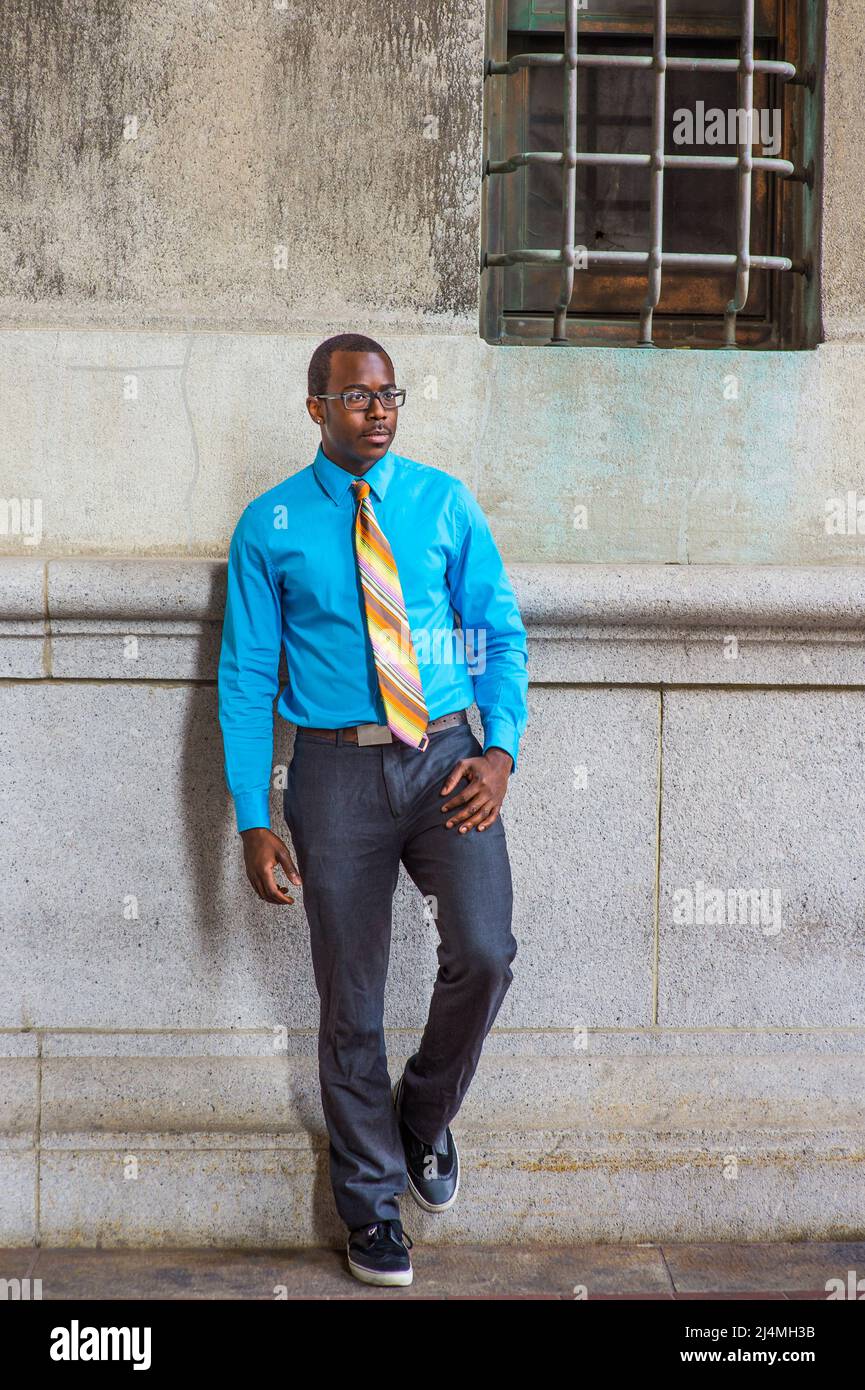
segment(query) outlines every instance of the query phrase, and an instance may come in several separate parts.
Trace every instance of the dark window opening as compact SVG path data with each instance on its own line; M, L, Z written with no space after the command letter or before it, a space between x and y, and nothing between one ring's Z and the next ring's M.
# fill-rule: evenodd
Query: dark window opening
M603 10L574 7L578 64L569 85L564 0L488 0L483 227L482 332L489 342L566 342L700 346L805 347L818 341L818 299L812 247L817 246L818 6L784 0L756 0L752 33L742 0L667 0L665 5L638 0L609 0ZM659 99L659 53L663 55L663 172L653 174L654 112ZM566 195L569 94L576 113L572 225ZM749 93L740 60L743 56L779 69L754 72ZM577 256L569 287L563 275L563 249L571 244ZM728 166L685 167L682 156L728 160ZM753 112L753 141L746 141L747 111ZM597 155L623 159L622 163L590 162ZM759 161L744 180L740 173L749 159ZM630 66L599 63L605 57L624 59ZM653 245L660 273L650 275ZM671 255L700 259L680 266ZM699 66L720 59L724 70Z

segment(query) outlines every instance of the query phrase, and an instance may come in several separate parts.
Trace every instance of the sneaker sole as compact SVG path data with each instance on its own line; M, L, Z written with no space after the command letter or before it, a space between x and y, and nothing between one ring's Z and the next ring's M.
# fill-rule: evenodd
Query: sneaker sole
M457 1179L453 1193L446 1203L433 1204L423 1197L412 1181L411 1174L407 1171L408 1188L415 1202L424 1210L431 1213L438 1213L449 1209L455 1202L459 1191L460 1171L459 1155L457 1145L454 1139L455 1160L457 1167ZM392 1088L392 1094L394 1105L397 1110L397 1094L402 1078L400 1077Z
M348 1266L352 1275L360 1281L369 1284L381 1286L406 1286L411 1284L413 1280L413 1269L411 1268L407 1271L373 1271L357 1264L353 1261L347 1249Z

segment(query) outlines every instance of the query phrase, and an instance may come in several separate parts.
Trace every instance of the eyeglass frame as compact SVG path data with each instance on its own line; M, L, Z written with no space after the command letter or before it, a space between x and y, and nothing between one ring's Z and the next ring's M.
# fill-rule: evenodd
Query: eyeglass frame
M353 387L339 393L319 393L315 394L315 399L341 399L345 409L351 413L358 413L369 409L373 399L377 399L384 409L399 409L405 404L406 394L406 388L384 388L380 391L371 391L364 388ZM370 398L365 406L358 406L354 410L345 403L345 395L362 391ZM383 393L389 390L395 390L397 394L402 394L403 400L399 404L388 406L381 398Z

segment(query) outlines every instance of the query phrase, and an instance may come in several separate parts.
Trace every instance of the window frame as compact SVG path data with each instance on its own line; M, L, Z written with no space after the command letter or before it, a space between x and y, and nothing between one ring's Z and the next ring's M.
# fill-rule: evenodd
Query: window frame
M588 345L692 347L809 348L821 341L818 247L821 185L819 151L822 134L822 91L824 8L821 0L757 0L756 40L767 41L768 16L777 13L776 57L796 66L796 76L782 81L768 77L768 90L789 89L782 104L783 120L780 158L792 161L796 173L786 178L767 173L761 179L767 189L773 246L750 244L750 254L787 256L796 269L759 272L766 282L766 315L748 316L748 305L735 321L735 344L730 344L723 315L704 315L684 306L674 314L653 312L651 344L639 343L639 315L602 308L593 312L568 311L565 328L568 343ZM490 162L506 160L527 147L529 67L508 75L489 71L490 63L506 63L515 52L530 52L532 32L557 36L559 53L566 46L562 14L533 14L530 31L508 29L509 0L487 0L483 129L483 190L481 216L481 268L480 335L496 345L544 345L553 342L554 304L544 314L505 304L505 272L501 266L487 262L487 255L514 250L526 204L515 192L526 168L511 173L489 172ZM616 32L652 36L654 19L603 19L594 4L588 13L578 12L578 36L603 34L612 41ZM700 37L738 37L740 19L701 24ZM667 16L667 38L696 37L694 21L685 16ZM640 278L648 286L648 266L621 271L613 266L611 274ZM685 273L662 268L663 283L669 289L671 273L684 281ZM735 268L721 271L733 294L736 284ZM524 9L532 8L535 0L519 0ZM509 38L516 33L517 41L509 54ZM647 215L646 248L649 244L650 224ZM584 152L578 129L577 151Z

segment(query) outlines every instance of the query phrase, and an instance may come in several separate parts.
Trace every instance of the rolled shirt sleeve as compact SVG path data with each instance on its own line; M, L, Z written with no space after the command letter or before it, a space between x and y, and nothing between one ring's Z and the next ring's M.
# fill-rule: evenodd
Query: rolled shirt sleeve
M274 742L274 702L279 690L279 660L282 631L281 593L264 547L259 516L251 503L242 515L232 536L227 567L227 590L218 673L218 709L224 748L224 769L227 786L233 798L238 832L258 826L270 829L270 791Z
M485 515L470 489L459 481L459 513L462 523L447 573L453 607L459 616L467 651L473 654L472 670L475 698L484 728L484 752L493 747L502 747L513 759L512 773L516 771L519 741L527 726L528 664L527 637L512 587Z

